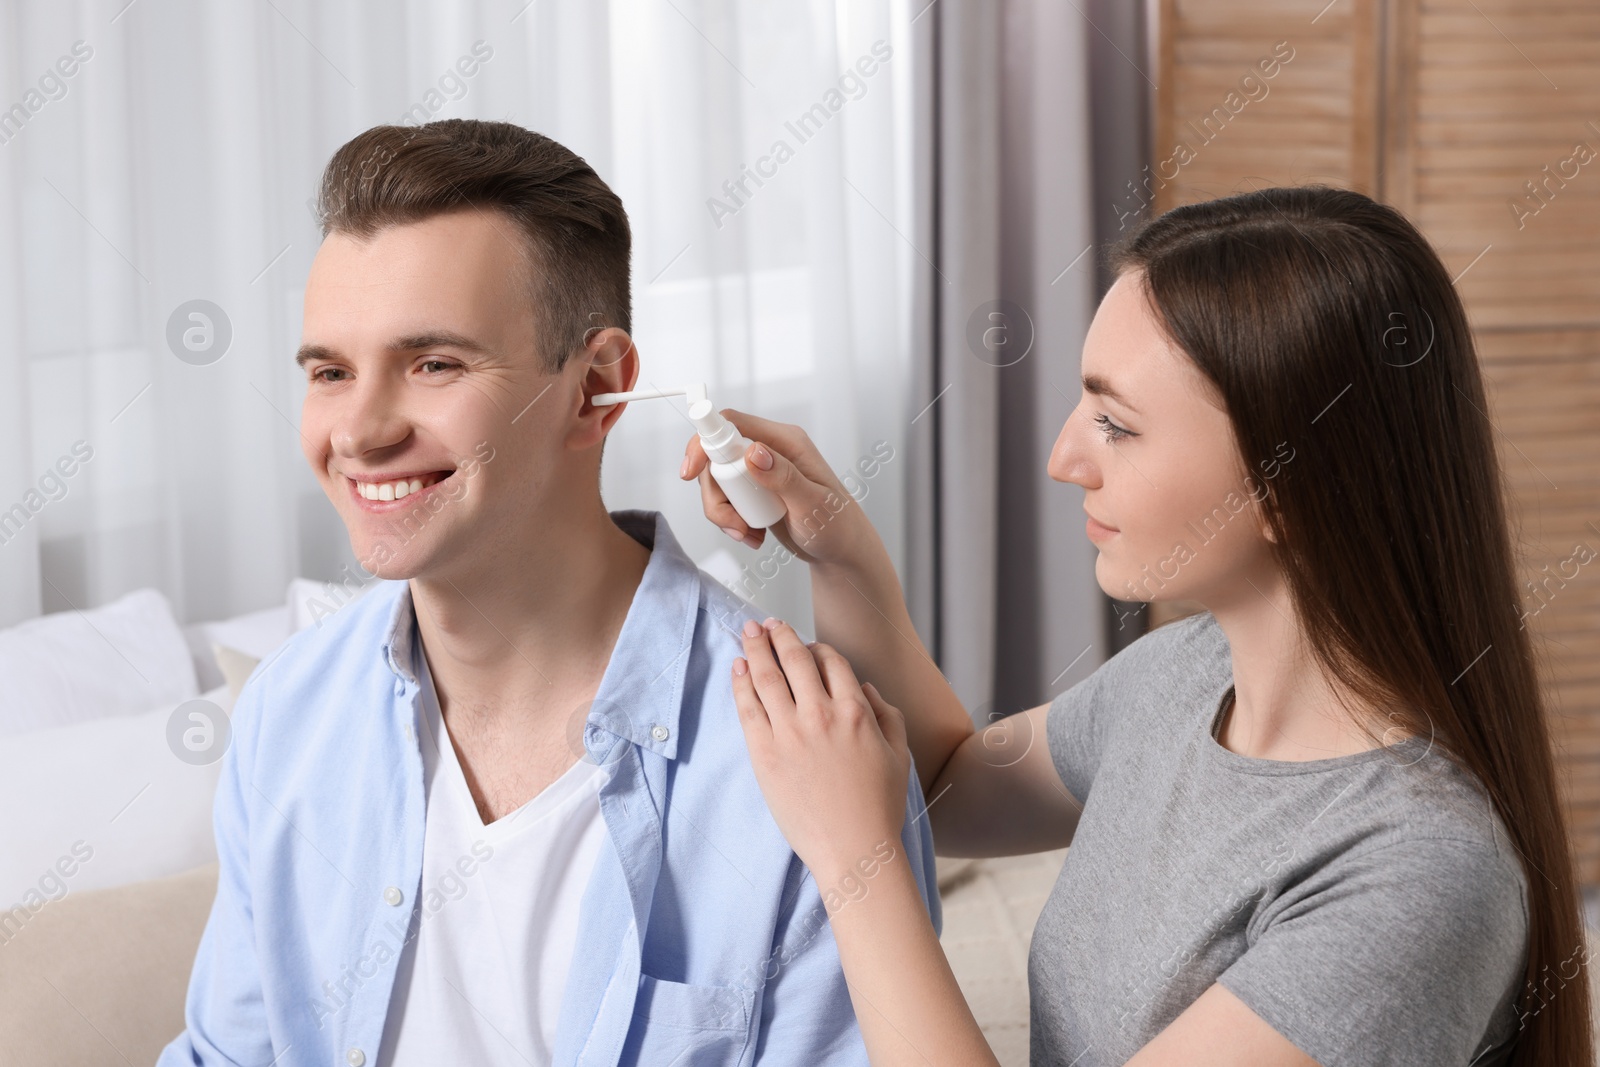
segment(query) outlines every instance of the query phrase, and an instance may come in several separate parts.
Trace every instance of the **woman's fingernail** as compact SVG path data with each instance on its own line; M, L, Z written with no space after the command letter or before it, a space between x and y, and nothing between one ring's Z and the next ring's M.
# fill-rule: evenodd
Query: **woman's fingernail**
M689 458L686 454L681 464L679 473L680 479L685 479L688 477L690 466Z
M772 469L774 462L772 455L764 446L756 445L751 454L751 460L759 469L768 470Z
M769 616L762 624L765 629L769 631L775 629L779 624L779 620Z
M733 663L733 673L737 676L743 676L748 672L747 663L745 659L741 657L737 657Z
M744 543L746 535L732 528L722 527L723 532L736 541Z
M747 620L744 625L743 630L743 636L751 638L761 636L763 630L761 626L753 620Z

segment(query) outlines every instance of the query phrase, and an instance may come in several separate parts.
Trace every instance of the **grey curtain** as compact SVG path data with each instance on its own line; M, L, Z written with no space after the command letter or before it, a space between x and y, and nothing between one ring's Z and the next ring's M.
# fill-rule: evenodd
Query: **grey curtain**
M1117 235L1116 189L1137 177L1147 155L1141 11L1109 1L1080 7L1051 0L936 0L914 16L917 78L918 231L910 237L923 256L916 297L919 363L914 384L907 589L914 619L946 675L980 724L1043 702L1085 677L1132 634L1107 624L1115 615L1093 579L1094 550L1083 534L1082 489L1052 481L1046 472L1051 446L1077 400L1081 342L1105 285L1099 246Z

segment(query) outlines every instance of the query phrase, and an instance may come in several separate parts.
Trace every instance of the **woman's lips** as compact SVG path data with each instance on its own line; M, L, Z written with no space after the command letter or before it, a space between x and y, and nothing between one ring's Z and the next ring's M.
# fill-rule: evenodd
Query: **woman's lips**
M1086 533L1090 540L1096 542L1106 540L1121 532L1098 521L1091 515L1086 518Z

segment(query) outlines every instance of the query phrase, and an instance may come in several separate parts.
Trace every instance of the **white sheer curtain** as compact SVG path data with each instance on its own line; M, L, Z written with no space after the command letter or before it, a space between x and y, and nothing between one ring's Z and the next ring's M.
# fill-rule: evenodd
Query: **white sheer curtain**
M293 364L304 279L319 240L309 205L321 167L335 148L364 127L405 118L478 117L511 121L548 133L585 157L625 200L634 228L635 330L647 378L665 385L705 380L716 402L803 424L852 485L903 561L911 287L918 253L901 234L911 232L909 17L901 0L776 5L732 0L523 0L447 3L277 0L245 5L145 0L48 5L7 0L0 7L0 579L0 626L52 611L93 606L145 585L164 591L185 623L277 604L290 576L334 577L352 558L338 518L304 465L296 438L303 384ZM802 568L734 545L700 518L697 492L675 478L689 427L668 400L632 407L608 446L602 486L609 506L663 509L692 556L773 612L809 622ZM225 323L232 336L221 358L177 357L168 334L205 326L184 305L209 300L214 355ZM458 73L462 56L478 60L471 76Z

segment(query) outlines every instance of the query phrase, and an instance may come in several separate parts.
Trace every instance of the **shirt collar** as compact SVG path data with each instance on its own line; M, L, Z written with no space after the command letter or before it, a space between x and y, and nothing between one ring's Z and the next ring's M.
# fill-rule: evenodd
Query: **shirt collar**
M415 685L421 685L413 666L417 640L414 610L408 581L397 581L392 583L395 591L382 650L386 666L396 676Z
M616 525L652 551L631 603L595 697L587 712L586 744L593 749L589 736L596 728L635 743L670 760L676 758L680 712L701 594L700 572L675 539L663 514L653 511L623 510L610 513ZM399 580L382 649L386 666L395 676L420 686L415 664L419 640L409 582Z

